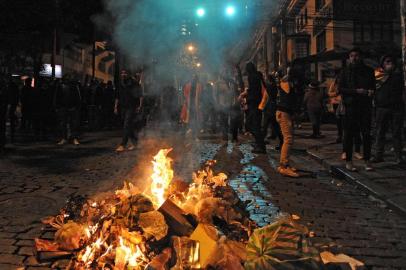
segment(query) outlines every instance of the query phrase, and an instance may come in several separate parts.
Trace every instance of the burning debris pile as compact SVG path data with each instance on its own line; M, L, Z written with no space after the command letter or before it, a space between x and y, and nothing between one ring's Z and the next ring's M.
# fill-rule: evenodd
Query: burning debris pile
M171 167L172 160L167 156L171 149L162 149L154 158L150 189L142 192L130 183L125 183L124 187L113 194L107 195L97 201L80 197L75 198L66 205L57 216L44 219L43 222L55 232L53 240L35 239L36 254L39 260L53 260L66 257L71 258L66 270L107 269L115 270L162 269L274 269L273 265L286 261L301 261L310 269L319 269L320 256L313 248L309 247L306 239L307 231L289 219L282 219L272 225L258 229L245 210L246 206L227 183L227 176L222 173L215 175L210 168L216 161L209 161L204 169L194 174L192 183L188 185L180 181L172 181L174 173Z

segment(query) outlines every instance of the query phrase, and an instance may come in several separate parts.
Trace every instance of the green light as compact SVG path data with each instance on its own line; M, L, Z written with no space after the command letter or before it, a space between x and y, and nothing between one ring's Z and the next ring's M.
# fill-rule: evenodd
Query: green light
M196 13L198 17L202 17L205 16L205 12L206 13L204 8L198 8L196 12Z

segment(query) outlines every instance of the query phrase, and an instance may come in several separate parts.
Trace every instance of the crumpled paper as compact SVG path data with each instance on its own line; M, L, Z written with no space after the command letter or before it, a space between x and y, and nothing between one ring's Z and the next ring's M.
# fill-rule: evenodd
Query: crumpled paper
M167 235L168 231L168 227L167 225L164 217L160 212L156 211L149 211L151 212L141 213L140 215L138 223L139 225L147 235L149 235L153 236L156 240L159 240L163 238Z
M58 244L61 249L69 251L78 249L79 248L83 245L87 238L85 228L86 227L81 224L79 224L72 221L69 221L69 222L63 225L55 234L55 240Z

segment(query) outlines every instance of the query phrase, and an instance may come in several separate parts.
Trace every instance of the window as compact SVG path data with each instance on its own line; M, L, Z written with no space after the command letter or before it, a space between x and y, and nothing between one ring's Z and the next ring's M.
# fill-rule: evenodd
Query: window
M316 12L319 11L323 6L324 8L325 2L325 0L315 0L315 6Z
M318 53L322 52L326 50L326 32L324 31L322 31L316 38L317 53Z
M296 56L298 58L300 58L308 56L308 41L306 40L302 40L298 39L297 41L296 39L296 48L295 46Z
M393 27L392 23L383 23L377 22L373 23L367 22L354 22L354 43L382 42L393 42Z

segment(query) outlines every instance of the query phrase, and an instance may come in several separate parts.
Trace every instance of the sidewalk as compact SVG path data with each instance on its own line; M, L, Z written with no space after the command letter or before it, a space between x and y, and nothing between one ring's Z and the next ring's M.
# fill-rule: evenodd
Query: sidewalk
M340 159L342 151L342 144L336 144L336 129L334 125L327 124L322 126L322 132L325 137L318 139L313 139L309 138L311 131L310 123L304 123L301 129L295 129L295 137L294 148L303 151L316 160L337 177L344 179L355 184L372 195L384 201L394 209L406 215L406 165L396 165L394 161L393 155L390 151L391 143L387 142L387 149L385 152L385 162L374 165L375 170L371 172L367 172L363 169L364 161L354 159L354 165L358 168L358 172L351 172L345 169L345 162Z

